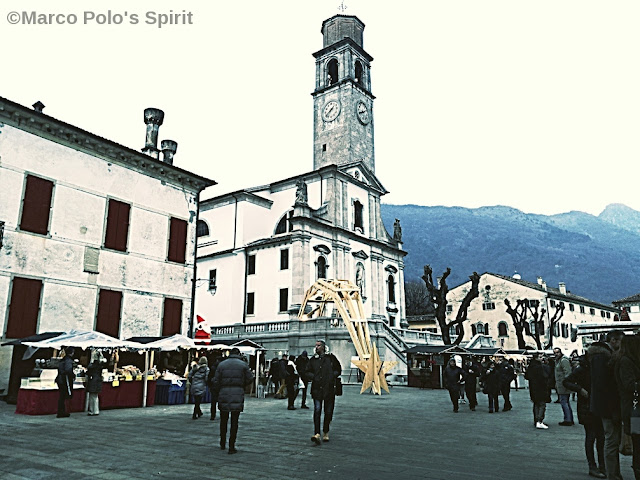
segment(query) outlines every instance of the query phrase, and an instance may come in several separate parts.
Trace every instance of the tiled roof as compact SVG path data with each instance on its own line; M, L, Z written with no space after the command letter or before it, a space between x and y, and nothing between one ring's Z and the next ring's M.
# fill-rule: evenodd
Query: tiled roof
M616 300L611 303L617 304L621 303L640 302L640 293L618 300Z
M546 292L550 296L552 296L557 299L563 299L567 301L595 306L602 309L615 310L615 308L610 305L600 303L568 292L565 294L561 293L559 289L547 285L546 290L539 284L499 274L489 272L485 272L485 274L494 276L520 285L529 288L542 292Z

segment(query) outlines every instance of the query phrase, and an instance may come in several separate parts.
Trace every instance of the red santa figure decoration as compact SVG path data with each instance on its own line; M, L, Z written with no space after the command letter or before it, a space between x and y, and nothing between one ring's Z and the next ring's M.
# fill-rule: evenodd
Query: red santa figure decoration
M195 331L194 340L195 338L196 343L200 343L209 344L211 337L211 331L210 327L208 323L204 318L197 314L197 323Z

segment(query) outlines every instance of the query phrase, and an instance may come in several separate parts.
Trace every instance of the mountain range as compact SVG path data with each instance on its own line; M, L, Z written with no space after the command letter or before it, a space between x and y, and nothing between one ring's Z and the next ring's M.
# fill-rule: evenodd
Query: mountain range
M424 265L430 264L436 277L450 266L452 271L448 279L450 289L465 282L474 271L479 273L490 272L511 276L518 272L522 279L536 283L539 276L550 286L558 288L558 282L564 282L571 293L605 304L640 292L640 212L621 204L610 204L597 216L578 211L552 215L528 214L512 207L498 206L474 208L383 204L381 210L383 221L388 231L393 232L394 219L401 219L403 248L408 254L405 258L405 281L420 281Z

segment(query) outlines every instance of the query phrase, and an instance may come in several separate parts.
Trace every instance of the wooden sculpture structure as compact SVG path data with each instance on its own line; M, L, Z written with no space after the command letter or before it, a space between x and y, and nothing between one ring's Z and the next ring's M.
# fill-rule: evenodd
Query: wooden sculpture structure
M346 280L334 280L320 279L309 288L301 305L298 317L302 320L325 316L328 304L333 304L343 320L353 342L359 359L352 362L365 374L360 394L364 392L370 387L375 394L381 394L381 388L390 393L385 376L397 363L396 361L382 361L375 345L371 343L368 324L365 314L359 287ZM312 307L311 312L305 313L308 304Z

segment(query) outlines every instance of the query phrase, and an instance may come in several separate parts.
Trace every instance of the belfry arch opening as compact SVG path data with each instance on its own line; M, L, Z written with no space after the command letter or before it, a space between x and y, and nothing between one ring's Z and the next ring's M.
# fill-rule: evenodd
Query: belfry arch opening
M355 79L356 83L363 84L363 69L362 65L360 61L356 61L355 64Z
M327 86L335 84L338 80L338 61L335 59L331 59L327 65Z

